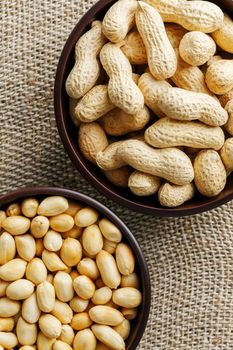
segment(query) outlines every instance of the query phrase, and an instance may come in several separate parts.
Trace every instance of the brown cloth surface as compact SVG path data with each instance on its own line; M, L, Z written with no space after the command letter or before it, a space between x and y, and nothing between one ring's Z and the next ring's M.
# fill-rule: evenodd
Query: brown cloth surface
M71 163L62 146L56 127L53 108L53 86L56 67L60 53L68 35L77 21L92 4L94 0L0 0L0 25L1 29L0 70L0 190L1 194L18 187L33 184L63 186L88 194L104 203L123 219L138 239L147 260L150 271L152 284L152 305L150 319L146 331L138 349L143 350L233 350L233 202L207 213L186 218L156 218L132 212L106 199L85 181Z

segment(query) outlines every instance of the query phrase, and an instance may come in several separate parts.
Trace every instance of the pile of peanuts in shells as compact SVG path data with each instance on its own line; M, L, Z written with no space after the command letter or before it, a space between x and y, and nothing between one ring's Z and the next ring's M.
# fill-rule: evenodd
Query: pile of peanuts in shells
M75 49L75 64L66 80L66 91L70 98L70 115L75 125L79 130L79 147L85 158L99 167L110 182L117 186L128 187L136 196L148 196L157 194L159 203L163 206L176 207L191 199L197 191L208 198L221 193L226 186L227 178L233 169L233 58L233 20L215 4L205 1L167 0L119 0L110 7L102 21L94 20L89 30L77 41Z
M139 278L135 271L135 258L130 246L122 241L122 234L116 226L93 208L84 206L60 196L51 196L43 199L39 202L36 198L28 198L19 203L13 203L4 210L0 210L0 349L41 350L124 350L126 341L130 333L130 322L137 317L137 309L142 300L142 295L139 289Z

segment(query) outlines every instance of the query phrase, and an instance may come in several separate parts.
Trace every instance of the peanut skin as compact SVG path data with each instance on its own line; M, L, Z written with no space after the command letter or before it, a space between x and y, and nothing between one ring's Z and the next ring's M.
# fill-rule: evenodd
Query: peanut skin
M176 56L173 48L167 36L165 29L164 24L160 15L153 7L139 0L138 7L136 13L136 22L137 28L143 40L146 50L148 59L148 63L150 70L151 74L158 80L166 79L170 77L174 74L176 70L177 64Z
M173 1L167 0L146 0L147 3L156 8L162 17L164 22L171 22L179 24L186 29L190 31L194 31L197 30L205 33L209 33L214 31L222 27L223 23L224 16L222 11L219 7L212 3L205 1L197 1L177 0Z
M127 58L116 44L108 43L102 49L100 53L100 58L101 62L109 77L108 92L109 97L113 104L126 112L130 114L134 114L138 112L143 108L144 102L144 98L140 90L136 84L133 80L132 75L132 68Z
M110 8L105 15L102 25L102 30L104 34L111 42L116 43L121 42L126 36L128 32L132 26L134 22L134 17L137 6L136 0L120 0L113 4Z
M160 96L158 103L159 108L169 117L180 120L199 120L208 125L215 126L221 126L225 124L228 119L228 115L226 111L222 108L218 100L216 100L212 97L200 92L193 92L178 88L172 88L165 90L161 91Z
M134 168L139 171L145 172L152 175L158 176L176 184L183 185L189 183L193 180L194 174L192 165L190 160L188 156L183 152L175 148L168 148L160 150L154 149L146 144L145 142L138 140L129 140L124 142L119 146L117 151L118 155L121 160Z
M159 201L162 206L171 207L176 207L193 198L195 192L195 188L193 184L193 183L188 184L181 186L176 185L168 183L165 183L161 185L161 186L158 193L158 197Z
M165 117L161 119L156 122L145 131L145 138L146 142L154 147L162 148L169 147L182 146L198 148L210 148L218 150L223 146L225 137L223 131L220 127L216 127L208 126L199 122L185 121L179 121Z
M68 77L66 83L66 91L69 96L75 99L77 99L81 97L91 89L95 84L99 76L100 72L100 66L97 57L101 49L105 43L106 39L102 33L101 28L101 21L94 21L92 24L92 28L81 37L76 44L75 49L75 64Z
M209 197L215 196L219 194L224 188L226 184L226 171L222 161L219 155L216 151L212 150L204 150L199 152L199 153L195 159L194 164L195 180L195 184L199 192L203 195Z

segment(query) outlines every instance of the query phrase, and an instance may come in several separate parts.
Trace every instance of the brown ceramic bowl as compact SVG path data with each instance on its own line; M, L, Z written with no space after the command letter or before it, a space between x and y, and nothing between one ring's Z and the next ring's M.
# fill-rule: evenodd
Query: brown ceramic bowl
M74 50L75 44L81 35L90 28L90 23L95 19L102 19L107 10L116 0L100 0L82 17L71 33L64 47L58 64L55 82L54 100L56 117L58 129L63 143L68 154L76 167L85 178L95 187L106 196L122 205L134 210L148 214L152 214L156 216L182 216L194 214L209 210L229 201L233 198L233 174L228 179L227 186L221 194L212 198L206 198L198 194L190 201L176 208L166 208L161 206L155 196L145 197L141 198L132 194L129 189L124 189L118 188L109 182L97 166L95 166L84 158L78 146L77 130L74 126L69 115L69 99L65 90L65 82L70 71L74 63ZM218 0L213 1L223 9L233 17L233 0Z
M150 279L148 269L142 252L136 240L131 232L123 222L110 210L102 204L95 200L81 193L62 188L44 187L26 187L0 196L0 210L13 202L17 202L29 197L43 198L43 197L51 195L60 195L96 209L100 213L107 217L111 221L122 231L123 241L127 242L131 247L136 258L136 271L140 279L141 290L143 298L140 311L137 317L133 322L130 335L126 342L126 350L135 350L144 332L147 322L149 314L151 298Z

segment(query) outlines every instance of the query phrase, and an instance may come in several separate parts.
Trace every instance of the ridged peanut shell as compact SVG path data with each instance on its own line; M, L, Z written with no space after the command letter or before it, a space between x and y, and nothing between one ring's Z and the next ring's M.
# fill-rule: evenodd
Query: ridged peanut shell
M161 119L156 122L146 130L145 135L145 141L154 147L163 148L169 147L182 146L198 148L211 148L215 150L219 150L223 145L225 138L223 131L220 127L216 126L209 126L204 124L197 121L182 121L169 118L166 117Z
M127 188L128 186L128 179L132 172L132 170L130 167L126 166L120 168L106 171L103 172L105 176L113 185L118 186L116 187Z
M178 149L174 148L168 148L161 150L154 149L146 144L145 142L138 140L127 140L118 150L119 154L123 160L137 170L161 177L167 180L177 184L182 185L190 182L193 180L194 176L193 168L190 160L186 154Z
M66 83L66 90L68 95L73 98L77 99L81 97L91 89L95 84L99 76L100 72L100 65L97 57L102 47L106 41L106 39L102 32L101 21L93 21L92 24L92 28L80 37L76 44L75 49L75 64L68 77Z
M202 150L196 157L194 163L195 180L195 184L199 192L203 195L208 197L212 197L218 195L224 188L226 184L226 171L223 163L219 155L216 151L212 150Z
M122 41L126 36L128 32L132 26L134 22L134 17L137 6L137 2L134 0L120 0L115 2L106 13L103 20L102 25L102 30L105 36L112 42L117 43Z
M102 127L98 124L94 122L86 124L82 123L80 127L79 132L79 136L78 140L80 149L82 153L85 158L93 163L95 163L97 154L105 149L108 145L108 141L105 133Z
M110 43L106 43L103 47L100 53L100 59L103 66L109 77L108 89L108 93L109 97L113 104L126 112L130 114L134 114L138 112L143 108L144 102L144 98L140 90L136 84L133 79L132 72L132 68L130 63L126 56L123 53L118 45Z
M211 34L217 45L226 52L233 53L233 21L225 12L224 15L224 22L222 27Z
M148 196L156 193L160 187L161 181L159 177L135 170L129 177L128 185L132 193L138 196Z
M123 161L122 161L117 152L118 148L126 141L116 141L111 144L103 151L98 153L96 158L96 162L99 167L104 170L112 170L120 168L127 164Z
M196 67L192 66L184 61L183 60L180 56L178 51L176 48L177 60L177 69L175 73L171 78L171 79L177 87L182 88L186 90L205 93L211 96L215 96L214 95L208 88L205 82L205 77L202 71L199 67Z
M229 60L224 59L213 63L209 66L206 72L205 79L207 85L210 90L214 93L218 95L224 94L230 91L233 87L233 59Z
M177 88L170 88L166 90L161 91L160 96L158 103L159 108L169 117L174 119L183 120L199 120L208 125L215 126L221 126L225 124L228 119L228 115L226 111L221 106L218 100L216 100L212 97L200 92L187 91L183 89Z
M80 122L92 122L98 119L110 111L115 108L115 107L110 100L108 94L108 85L95 85L91 90L87 92L77 104L75 108L75 118Z
M177 62L176 55L172 46L167 36L165 29L164 24L160 15L156 9L149 5L139 0L136 15L136 22L137 28L143 40L146 50L148 59L148 63L150 70L151 74L158 80L163 80L173 76L176 70Z
M143 129L148 122L150 118L150 113L148 109L144 106L142 110L135 114L134 115L126 113L118 108L114 109L108 113L102 118L100 122L104 129L107 134L113 136L121 136L126 134L130 132L137 131Z
M161 91L166 90L166 89L171 87L171 86L167 81L163 80L159 81L154 79L154 77L149 73L143 73L139 79L138 85L143 94L145 100L145 104L158 116L163 118L164 114L158 106L158 101Z
M223 24L223 20L224 16L222 10L216 5L210 2L206 1L196 1L178 0L174 1L166 0L146 0L147 3L156 8L161 15L164 22L171 22L176 23L188 30L191 31L199 30L205 33L209 33L221 28Z
M166 23L165 26L166 33L170 42L174 49L179 47L180 42L183 37L187 32L184 28L177 24L171 23Z
M199 31L193 31L185 34L182 39L179 46L179 52L182 59L187 63L193 66L199 66L205 64L215 53L216 49L216 45L214 41L211 37L206 34Z
M232 136L233 136L233 98L226 104L225 108L229 115L229 118L225 126L226 129L228 133Z
M136 65L143 64L147 64L147 58L146 49L142 39L140 35L137 31L133 31L128 34L124 40L124 43L122 47L121 45L121 49L128 59L131 64L138 64Z
M165 183L161 185L161 186L158 193L158 198L161 205L167 207L176 207L191 199L194 196L195 190L193 183L188 184L181 186L176 185L168 183Z
M233 170L233 137L231 137L226 140L221 150L220 151L220 155L227 172L227 174L231 173Z

